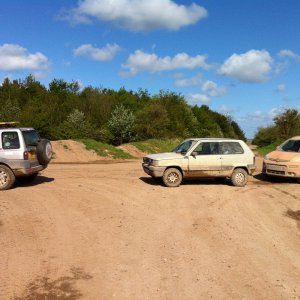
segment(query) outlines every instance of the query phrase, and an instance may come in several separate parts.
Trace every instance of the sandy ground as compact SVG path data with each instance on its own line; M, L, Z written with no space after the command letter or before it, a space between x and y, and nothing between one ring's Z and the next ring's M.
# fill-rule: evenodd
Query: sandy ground
M76 164L52 164L31 184L18 184L14 189L0 192L0 299L72 300L81 299L281 299L300 299L300 185L292 181L276 181L271 183L261 180L259 174L255 175L244 188L232 187L229 182L216 182L212 180L186 181L179 188L166 188L143 173L140 160L120 163Z

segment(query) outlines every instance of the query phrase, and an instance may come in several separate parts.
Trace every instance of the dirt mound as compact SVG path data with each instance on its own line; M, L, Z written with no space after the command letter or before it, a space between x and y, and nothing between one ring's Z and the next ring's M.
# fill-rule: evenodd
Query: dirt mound
M134 145L128 144L124 144L117 147L118 148L122 150L127 153L128 153L134 157L139 158L141 158L148 154L146 153L141 151L136 147Z
M51 142L53 149L54 154L53 157L52 162L56 163L71 162L92 162L102 160L109 160L109 158L99 156L93 151L87 150L84 144L76 141L70 140L60 140L58 141L53 141Z

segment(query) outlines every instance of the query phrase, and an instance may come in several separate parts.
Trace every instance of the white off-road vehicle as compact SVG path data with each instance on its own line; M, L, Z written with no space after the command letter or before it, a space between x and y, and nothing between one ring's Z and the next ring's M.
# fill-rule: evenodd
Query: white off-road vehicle
M32 180L37 176L39 172L46 168L52 157L52 147L50 141L45 139L41 139L37 132L32 128L10 127L15 126L15 122L2 122L0 125L0 190L6 190L10 188L14 185L16 178L22 178L28 182Z
M233 185L240 187L246 185L248 179L248 175L251 175L255 169L255 155L246 144L241 140L218 138L193 138L186 140L177 147L171 153L152 154L143 158L143 168L145 172L154 178L161 178L166 186L171 187L179 186L183 178L230 178Z

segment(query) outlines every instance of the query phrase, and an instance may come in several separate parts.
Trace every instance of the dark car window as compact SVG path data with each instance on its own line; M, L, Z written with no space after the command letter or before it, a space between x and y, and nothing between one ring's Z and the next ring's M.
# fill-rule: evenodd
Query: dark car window
M300 152L300 140L289 140L281 146L281 148L283 151L296 152Z
M20 147L20 143L18 133L13 131L9 131L11 132L3 132L1 136L2 141L2 145L3 149L19 149Z
M219 143L217 142L202 142L194 149L193 153L197 152L197 155L210 155L219 154Z
M192 145L195 145L195 141L193 140L189 140L187 141L186 141L182 143L173 150L172 152L184 154L186 154L188 150L189 150Z
M35 130L25 130L27 131L22 131L23 136L26 144L26 146L37 146L38 142L39 142L40 138L38 134Z

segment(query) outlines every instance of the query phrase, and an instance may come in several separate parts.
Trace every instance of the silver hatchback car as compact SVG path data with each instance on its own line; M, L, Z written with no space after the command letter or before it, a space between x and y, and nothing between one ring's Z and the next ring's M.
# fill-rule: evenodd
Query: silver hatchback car
M246 144L244 141L240 140L221 138L192 138L184 141L177 147L172 152L148 155L143 158L143 168L146 173L155 178L162 178L163 183L169 187L175 187L179 186L184 178L230 178L233 185L241 187L246 185L248 179L248 175L252 175L255 169L255 155Z
M12 128L13 122L9 123L0 123L0 190L6 190L10 188L14 185L16 178L22 178L28 181L32 180L37 176L39 172L46 168L52 157L52 147L50 141L45 139L41 139L35 129L31 128Z

